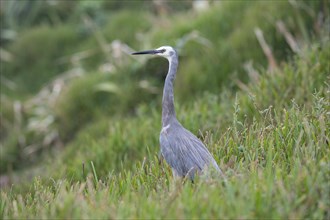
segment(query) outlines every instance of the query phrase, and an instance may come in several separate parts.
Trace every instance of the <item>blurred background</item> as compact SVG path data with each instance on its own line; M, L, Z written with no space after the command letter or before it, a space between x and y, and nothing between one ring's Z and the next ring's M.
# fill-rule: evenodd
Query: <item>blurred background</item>
M197 99L202 97L212 103L225 93L233 94L246 88L246 84L256 82L263 70L273 71L301 51L302 46L320 35L329 7L327 0L303 1L292 0L284 1L201 1L195 0L173 1L156 0L150 1L125 1L93 0L75 1L53 0L6 0L0 2L1 35L0 60L1 64L0 159L1 184L5 185L20 178L34 176L54 167L58 176L65 174L78 178L82 163L94 161L100 175L131 166L148 155L158 154L158 132L160 125L162 87L167 71L167 63L165 59L150 57L134 57L129 54L133 51L156 48L163 45L171 45L180 52L180 64L175 86L176 106L179 117L189 129L196 133L200 130L218 129L217 121L212 122L208 116L197 111L188 115Z

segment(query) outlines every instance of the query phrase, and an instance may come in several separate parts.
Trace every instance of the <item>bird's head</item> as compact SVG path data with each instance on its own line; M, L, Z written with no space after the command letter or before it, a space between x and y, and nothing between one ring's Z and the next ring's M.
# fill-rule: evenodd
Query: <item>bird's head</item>
M156 49L143 51L137 52L132 53L132 55L137 55L148 54L152 54L164 57L171 61L172 57L176 55L176 51L170 46L162 46Z

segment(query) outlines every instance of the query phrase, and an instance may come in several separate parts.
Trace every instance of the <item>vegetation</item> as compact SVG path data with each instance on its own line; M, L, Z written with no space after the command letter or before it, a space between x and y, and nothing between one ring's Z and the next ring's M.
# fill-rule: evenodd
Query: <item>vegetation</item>
M297 218L330 219L329 97L330 53L329 31L325 28L329 23L326 1L314 2L230 2L216 3L206 11L198 13L187 3L181 4L168 3L170 16L164 18L157 7L155 15L150 12L150 6L143 3L129 4L101 1L96 4L84 2L67 5L72 16L65 14L61 4L51 8L60 24L51 19L40 25L45 16L36 10L33 18L22 23L6 17L3 27L15 29L20 35L18 39L5 40L3 49L11 55L11 59L1 59L1 153L0 157L1 185L0 216L5 219L36 218L76 218L80 219L103 218ZM158 133L160 129L161 93L167 65L165 60L155 58L134 60L129 56L130 48L150 49L165 44L175 45L180 52L180 66L175 86L177 115L182 124L204 141L227 177L227 181L198 179L194 184L175 182L167 163L159 160ZM279 22L285 25L285 31L279 29ZM271 55L264 50L265 44L270 48Z

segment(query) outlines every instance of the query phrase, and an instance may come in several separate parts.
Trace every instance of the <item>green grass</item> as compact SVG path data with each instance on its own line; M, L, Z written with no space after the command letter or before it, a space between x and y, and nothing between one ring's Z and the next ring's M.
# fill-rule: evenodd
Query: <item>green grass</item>
M233 2L225 1L198 15L192 13L185 16L169 17L164 24L174 24L171 29L163 28L156 29L151 36L152 45L163 45L165 41L167 44L181 46L180 56L181 55L179 72L176 87L178 93L177 97L182 101L188 100L203 91L207 90L214 93L219 92L226 85L237 86L231 80L233 75L237 76L241 81L248 82L248 77L243 67L245 62L253 61L254 68L267 67L267 60L261 48L253 30L257 27L262 30L266 40L273 52L275 59L279 62L286 60L292 55L284 38L276 29L276 22L281 19L286 25L288 30L296 34L297 39L302 40L307 40L302 37L302 32L304 32L312 27L313 16L307 14L305 10L300 10L294 7L287 1L279 1L270 3L266 1L251 1L253 2L239 1ZM199 37L209 42L206 46L197 39L186 40L185 44L179 42L193 31L197 32ZM315 7L311 2L301 3L311 10ZM300 22L304 22L302 26L297 25ZM305 20L301 21L301 15ZM188 18L192 22L186 22ZM158 24L162 28L162 23Z
M48 149L52 146L43 146L42 140L46 135L41 132L30 132L27 125L29 120L35 116L31 109L23 112L22 119L23 123L16 132L12 132L15 122L13 103L17 98L22 103L35 95L42 87L61 74L79 66L86 75L65 85L55 106L46 106L55 121L53 126L60 135L60 140L65 146L82 129L97 120L114 115L129 117L136 115L140 105L149 103L160 106L160 99L156 98L161 94L161 90L166 73L167 64L165 60L151 59L144 63L133 62L133 58L125 54L119 59L109 59L111 52L104 53L105 46L97 40L100 34L108 44L117 39L136 50L167 44L179 46L187 34L196 31L203 40L209 42L208 46L195 40L190 40L181 45L179 70L175 84L176 98L180 103L191 103L205 91L217 94L225 87L237 90L237 86L233 79L239 79L244 82L248 82L247 74L243 67L245 62L252 61L257 70L267 68L267 61L253 31L256 26L261 28L279 63L290 58L291 53L283 36L278 33L275 26L277 19L283 20L289 30L300 43L303 33L312 28L312 23L318 18L314 12L313 16L285 1L271 3L259 1L251 3L241 2L223 2L200 14L190 11L174 13L167 17L160 17L141 11L121 10L115 13L100 11L101 18L94 18L94 30L81 19L76 23L68 23L51 27L45 25L33 27L20 32L20 37L4 48L14 55L12 62L1 62L1 75L14 82L16 89L12 89L5 82L1 86L1 93L8 98L8 102L1 100L1 120L6 122L0 124L4 134L3 145L8 156L0 170L5 172L8 166L17 169L22 160L28 159L20 153L26 146L37 145L37 149ZM111 75L99 73L99 67L106 62L116 66L116 71ZM92 51L92 55L73 65L72 56L85 50ZM101 91L95 88L102 83L115 85L117 92ZM306 2L305 7L313 12L318 4ZM18 140L21 133L25 139L25 146L21 146ZM93 4L86 3L86 7L93 7ZM100 7L100 3L94 7Z
M166 164L159 164L157 157L160 113L157 109L141 106L138 117L101 121L84 129L61 157L49 163L49 172L26 186L26 192L15 186L12 191L2 190L0 211L4 219L19 218L77 218L81 219L96 218L298 218L325 219L329 218L330 201L329 196L330 183L329 157L330 153L329 142L329 52L330 47L328 43L311 46L289 64L272 74L264 74L258 83L248 85L249 92L225 93L221 96L206 93L193 104L177 105L178 115L184 125L195 133L200 127L200 136L207 145L228 178L228 182L224 184L221 180L197 180L195 184L174 182L169 168Z
M165 218L206 219L231 218L330 219L330 149L329 144L330 76L330 45L327 29L316 29L318 10L323 2L300 1L294 6L295 1L251 2L240 1L217 3L205 12L199 13L184 9L189 4L176 5L178 12L172 12L166 17L153 15L145 9L147 5L136 3L140 10L132 10L134 3L124 10L106 10L124 7L121 3L110 3L106 2L95 5L88 2L80 10L89 10L96 29L92 30L77 18L85 13L77 11L68 24L49 27L45 25L23 29L16 40L4 47L15 56L11 63L1 62L1 75L14 82L16 89L7 83L1 84L1 97L0 126L1 130L0 157L1 185L9 179L9 184L0 190L0 219L66 218L87 219ZM180 45L185 36L195 30L198 34L198 38L181 45L179 70L175 84L175 104L178 120L204 142L227 177L226 183L219 179L197 179L195 184L174 182L170 168L165 161L159 161L159 132L161 128L161 93L167 66L166 60L158 58L145 60L124 55L119 63L114 61L116 71L107 74L99 70L99 66L109 60L96 36L100 34L109 42L118 39L135 49L147 49L165 44ZM94 55L81 61L82 76L66 83L58 99L50 104L47 98L36 104L25 101L59 73L72 69L71 59L64 56L91 49ZM279 68L271 72L267 71L267 62L253 31L255 27L260 27L279 64ZM282 20L303 50L294 56L285 39L276 29L275 24L278 19ZM252 61L260 76L258 81L250 81L243 66L246 61ZM48 118L55 120L44 128L34 128L33 125L44 125ZM325 25L329 24L328 10L325 6ZM246 85L238 87L236 81L241 80ZM201 38L209 42L209 46L200 43ZM17 108L18 103L22 103L22 112ZM54 134L55 138L50 142L46 141Z
M68 65L59 65L57 60L62 56L65 56L72 52L74 43L79 40L79 37L75 31L67 25L65 26L61 26L54 28L46 26L42 26L36 27L31 30L22 32L20 36L15 43L10 45L8 49L13 55L15 61L7 63L2 61L3 68L1 66L1 74L14 81L18 88L14 92L19 94L24 97L32 93L36 93L44 84L46 82L55 76L65 71ZM8 92L11 96L13 92L9 90Z

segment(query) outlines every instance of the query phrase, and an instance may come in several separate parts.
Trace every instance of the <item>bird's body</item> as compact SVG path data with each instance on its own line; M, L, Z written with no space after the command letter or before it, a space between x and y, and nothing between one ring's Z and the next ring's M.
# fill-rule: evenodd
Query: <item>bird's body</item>
M134 54L156 54L167 58L169 62L169 69L165 81L163 93L162 108L162 128L160 134L160 143L161 153L167 163L171 166L174 177L189 177L192 181L196 173L203 173L210 168L216 171L216 173L221 174L221 171L210 153L203 143L194 135L180 124L175 115L173 85L177 70L178 64L178 56L175 50L172 47L164 46L154 50L145 51L133 53Z
M208 166L213 166L217 172L221 172L218 166L210 153L202 142L194 135L189 131L182 126L175 118L174 120L164 127L162 129L160 135L160 143L161 151L162 155L166 161L172 168L173 176L178 177L183 177L188 176L192 181L196 172L201 172L208 168Z

